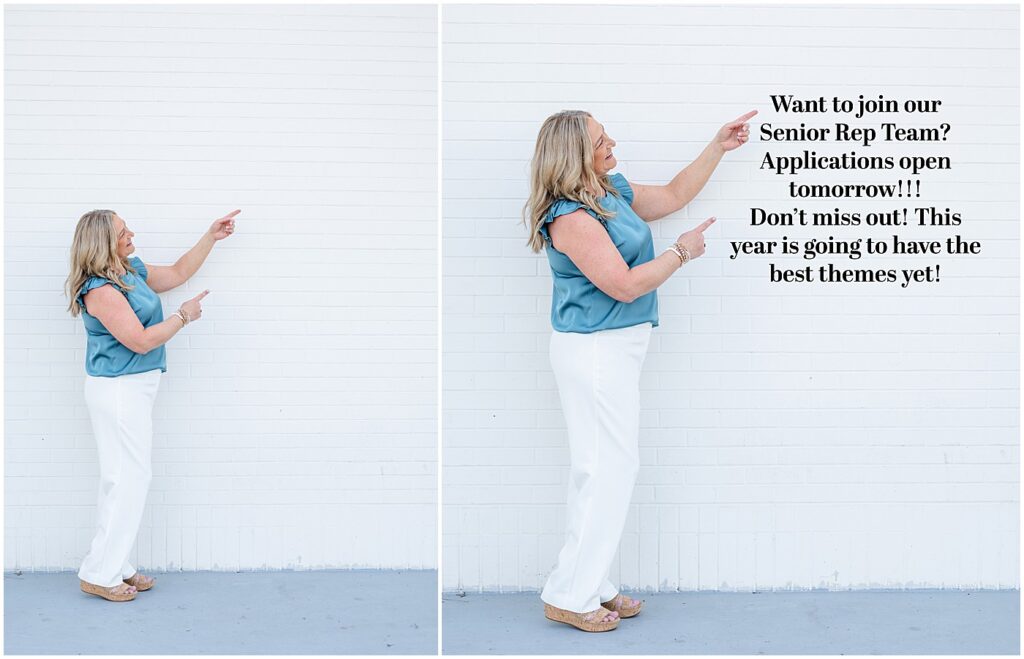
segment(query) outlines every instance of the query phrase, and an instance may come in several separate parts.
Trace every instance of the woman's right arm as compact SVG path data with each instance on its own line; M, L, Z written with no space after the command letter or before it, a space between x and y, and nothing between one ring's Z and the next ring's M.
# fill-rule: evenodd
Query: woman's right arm
M148 328L143 326L123 294L109 284L89 290L84 297L86 311L98 319L114 338L130 350L138 354L145 354L166 343L184 326L181 319L175 315ZM199 319L202 313L200 301L209 293L205 291L180 306L188 313L190 321Z
M646 263L630 268L626 263L603 226L585 211L581 209L559 217L547 226L554 247L568 256L586 277L600 290L617 301L629 303L659 287L681 266L679 257L668 251ZM679 236L678 242L688 250L691 260L704 254L704 240L703 233L716 219L710 218L696 228Z

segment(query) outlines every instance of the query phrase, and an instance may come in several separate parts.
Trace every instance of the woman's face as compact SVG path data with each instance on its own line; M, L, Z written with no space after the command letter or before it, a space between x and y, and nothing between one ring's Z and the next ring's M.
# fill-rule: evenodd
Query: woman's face
M616 167L617 162L612 152L612 148L617 144L605 132L603 126L592 117L587 117L587 123L588 131L594 150L594 158L593 165L595 172L599 175L604 175Z
M117 237L117 253L120 258L125 259L136 250L132 241L132 239L135 234L129 230L124 221L120 217L115 214L113 220L115 233Z

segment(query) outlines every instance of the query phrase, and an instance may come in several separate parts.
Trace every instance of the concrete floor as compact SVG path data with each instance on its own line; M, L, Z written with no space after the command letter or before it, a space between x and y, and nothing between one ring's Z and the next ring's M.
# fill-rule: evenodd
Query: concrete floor
M75 572L4 574L5 654L431 654L437 653L437 572L432 570L412 571L341 570L335 571L226 573L220 572L150 573L158 579L157 586L127 603L112 603L81 592Z
M642 655L665 654L920 654L1020 654L1020 591L875 590L837 592L818 591L739 593L696 592L663 594L629 594L646 600L645 608L637 617L623 621L611 632L591 634L543 618L543 605L536 593L443 595L443 654L623 654Z

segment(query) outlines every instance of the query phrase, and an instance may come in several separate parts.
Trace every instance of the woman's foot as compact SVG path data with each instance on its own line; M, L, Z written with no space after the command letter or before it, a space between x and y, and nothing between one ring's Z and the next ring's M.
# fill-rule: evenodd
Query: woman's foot
M137 588L131 584L125 583L120 584L110 587L103 587L80 580L80 587L83 592L101 597L109 601L121 602L133 600L137 593Z
M136 588L138 592L149 590L155 583L155 578L140 574L137 572L129 578L124 579L124 583Z
M567 624L587 632L598 632L609 631L616 628L619 622L619 613L602 608L584 613L579 613L561 609L545 603L545 617L551 620Z
M638 614L643 606L643 601L634 599L619 593L612 600L602 603L602 607L609 610L617 612L621 618L629 618Z

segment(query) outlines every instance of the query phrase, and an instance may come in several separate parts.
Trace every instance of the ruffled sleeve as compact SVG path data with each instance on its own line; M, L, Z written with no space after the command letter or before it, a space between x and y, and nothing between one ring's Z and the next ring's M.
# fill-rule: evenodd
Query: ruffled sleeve
M593 210L578 202L564 199L559 199L552 203L547 212L543 223L539 229L545 241L551 243L547 225L554 221L557 217L569 214L581 208L604 225L605 220L597 215Z
M135 269L139 276L144 280L148 280L148 270L143 262L140 258L136 257L131 257L129 260L130 265Z
M85 307L84 296L91 290L113 282L105 278L93 276L86 280L79 292L77 299L78 304L84 309Z
M623 174L617 173L609 177L610 181L619 193L626 201L630 205L632 205L634 197L634 192Z

